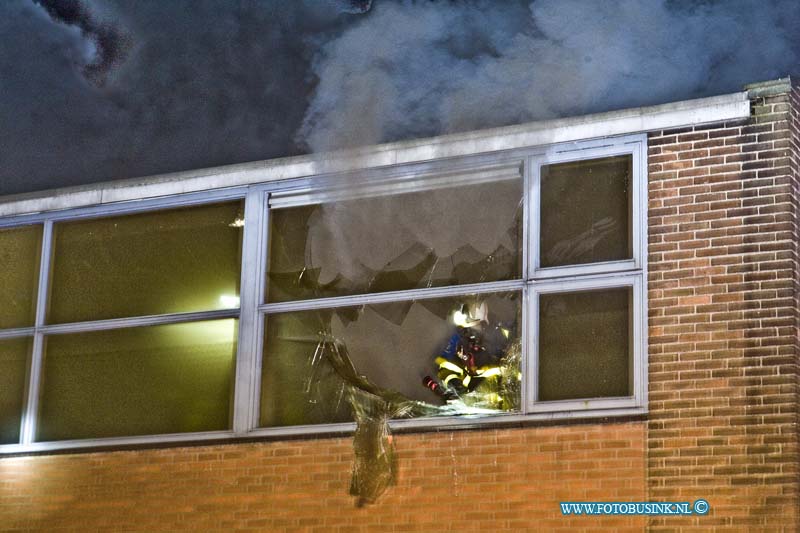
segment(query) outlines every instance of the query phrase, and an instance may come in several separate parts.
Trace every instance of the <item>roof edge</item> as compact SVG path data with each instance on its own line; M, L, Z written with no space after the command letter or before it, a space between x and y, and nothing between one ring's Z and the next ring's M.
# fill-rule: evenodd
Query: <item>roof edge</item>
M437 159L600 138L748 118L750 90L766 90L754 83L754 88L730 94L565 118L538 121L515 125L376 145L344 150L207 168L0 197L0 217L8 217L195 192L295 178L427 161Z

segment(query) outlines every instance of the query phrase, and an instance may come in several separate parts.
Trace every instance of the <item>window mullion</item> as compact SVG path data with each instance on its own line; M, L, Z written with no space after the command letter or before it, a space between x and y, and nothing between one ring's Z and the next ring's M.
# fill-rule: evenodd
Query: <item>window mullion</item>
M31 327L27 327L25 328L19 328L0 330L0 340L5 339L11 339L23 337L32 337L35 332L35 328Z
M441 170L433 172L413 173L392 177L342 180L342 178L321 180L306 187L273 192L269 200L269 208L287 208L333 202L434 190L434 189L519 179L520 175L520 162L515 159L492 165L478 165L465 168Z
M526 205L528 209L528 222L524 228L529 231L529 236L528 240L529 244L527 263L528 270L526 279L532 279L535 275L539 268L540 242L540 215L541 211L540 200L540 171L544 156L532 157L528 160L528 168L525 173L528 178L528 184L526 191L528 198Z
M43 359L44 343L44 335L41 330L45 323L49 291L49 282L52 252L53 232L53 221L48 219L44 221L43 229L35 321L35 330L31 355L31 361L29 366L28 387L22 420L21 437L21 444L25 445L33 442L35 437Z
M138 327L185 323L190 322L239 317L239 309L234 308L209 311L205 311L121 318L92 321L45 325L38 327L37 331L47 335L78 333Z
M241 303L237 357L234 390L233 431L238 434L243 434L255 428L258 408L258 384L261 337L261 321L258 307L263 300L265 255L267 236L267 193L256 190L248 192L245 205L245 220L242 250Z
M637 268L641 268L646 262L647 258L643 254L645 249L643 246L642 236L646 234L647 223L646 216L647 207L648 203L647 198L642 196L642 189L646 189L646 178L642 180L642 176L647 176L647 172L642 170L643 153L643 147L645 143L638 143L633 146L632 157L631 195L630 199L631 205L631 215L630 222L632 245L633 259Z
M489 282L441 287L416 289L379 293L373 293L325 298L301 300L261 305L258 310L265 314L285 312L332 308L369 304L376 304L464 295L521 290L526 282L522 280L507 280L509 281Z
M525 159L523 173L523 209L522 260L523 264L522 275L525 282L522 292L521 315L521 356L520 371L522 377L520 395L520 410L522 414L528 414L535 392L535 380L531 378L535 373L534 363L531 357L534 331L537 322L530 314L531 307L530 302L532 295L531 280L535 271L535 259L538 249L538 224L536 207L538 200L538 188L535 184L538 179L537 157L529 157Z
M535 316L531 314L532 307L531 300L535 295L531 282L526 282L522 292L521 317L521 350L522 356L519 369L522 377L520 395L520 410L522 414L528 414L535 398L536 382L535 378L536 374L535 362L532 357L535 339L535 329L538 323Z

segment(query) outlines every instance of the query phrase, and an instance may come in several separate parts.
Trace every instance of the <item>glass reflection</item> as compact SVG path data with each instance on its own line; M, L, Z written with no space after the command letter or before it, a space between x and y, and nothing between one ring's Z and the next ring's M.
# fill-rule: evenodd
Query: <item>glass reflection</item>
M275 210L271 212L268 282L268 302L274 302L505 280L521 278L522 180L507 180L499 182L345 201L333 203Z
M42 227L37 225L4 229L0 229L0 329L7 329L33 326L35 318L35 304L37 297L42 231Z
M242 202L234 202L55 224L54 230L54 255L51 296L48 317L48 323L62 323L183 312L212 310L232 307L239 295L242 228L237 222L242 216Z
M20 429L26 384L26 375L32 342L32 338L19 338L0 340L0 445L18 443L20 439Z
M604 290L548 294L540 294L539 299L539 382L538 401L615 397L627 397L632 395L632 325L630 316L631 310L632 290L627 287Z
M236 347L237 320L229 319L182 324L177 324L51 336L47 338L44 362L39 424L37 438L41 441L221 430L230 428Z

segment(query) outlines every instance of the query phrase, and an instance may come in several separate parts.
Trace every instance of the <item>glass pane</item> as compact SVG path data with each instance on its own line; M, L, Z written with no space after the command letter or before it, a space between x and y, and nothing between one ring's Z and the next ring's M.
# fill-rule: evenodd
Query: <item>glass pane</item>
M628 259L632 258L631 204L632 156L627 155L615 157L542 166L541 172L541 247L540 267L550 267Z
M52 336L47 338L37 440L42 441L220 430L230 429L236 346L237 320L220 320Z
M35 304L37 297L42 231L41 226L28 226L0 230L0 329L4 329L33 326L35 318Z
M549 294L540 294L539 299L539 379L538 401L612 397L626 397L632 395L632 328L630 316L632 292L630 288L615 288L610 290Z
M271 223L269 252L268 301L273 302L379 292L514 279L521 278L522 180L506 181L344 201L326 204L273 210L270 214Z
M0 340L0 445L18 443L20 438L20 427L26 387L26 375L31 345L31 338Z
M63 223L54 227L55 248L48 323L59 323L238 307L243 203L236 202Z
M278 426L352 421L350 398L361 401L364 390L410 409L406 412L395 410L395 416L426 416L468 414L489 414L518 410L520 399L520 298L518 293L499 293L277 314L268 316L262 369L261 426ZM350 362L354 371L347 373Z

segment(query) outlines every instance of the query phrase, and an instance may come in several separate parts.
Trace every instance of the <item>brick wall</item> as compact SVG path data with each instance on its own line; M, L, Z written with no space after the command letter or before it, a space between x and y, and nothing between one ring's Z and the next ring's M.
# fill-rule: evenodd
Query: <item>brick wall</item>
M752 117L746 122L652 133L649 143L649 300L650 334L648 454L649 494L650 500L708 499L712 510L708 517L678 520L671 518L651 520L654 532L680 524L771 530L798 528L798 296L798 257L797 90L792 110L786 89L772 84L751 89ZM791 142L795 143L794 159L789 158Z
M348 493L353 448L349 438L324 439L0 459L0 530L168 530L219 531L242 529L257 531L503 531L546 530L563 531L609 529L640 531L646 522L642 517L562 518L558 504L560 500L643 500L645 496L645 423L630 422L515 429L447 432L395 436L399 455L399 481L375 505L357 508Z

